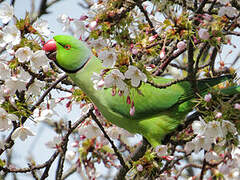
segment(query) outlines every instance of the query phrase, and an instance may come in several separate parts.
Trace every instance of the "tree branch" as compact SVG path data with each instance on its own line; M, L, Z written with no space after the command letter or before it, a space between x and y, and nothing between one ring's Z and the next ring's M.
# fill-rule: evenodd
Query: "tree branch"
M129 169L130 168L126 165L124 160L122 156L119 152L117 148L114 144L114 143L107 134L100 122L99 122L97 118L93 112L90 112L90 114L93 119L99 127L102 132L103 133L105 138L108 140L112 147L120 162L120 163L125 170L128 171Z

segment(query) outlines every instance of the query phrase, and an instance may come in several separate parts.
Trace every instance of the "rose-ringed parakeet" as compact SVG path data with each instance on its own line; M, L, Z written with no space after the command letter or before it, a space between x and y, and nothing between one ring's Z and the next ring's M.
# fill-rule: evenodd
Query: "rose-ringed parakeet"
M91 79L93 72L100 72L103 68L101 60L94 56L89 48L85 44L85 43L71 36L65 35L58 35L44 45L43 49L49 53L51 57L59 67L69 75L69 76L87 95L106 119L116 125L123 128L132 133L138 133L142 135L154 146L161 144L161 141L165 135L173 131L184 119L187 114L192 110L194 105L191 100L195 97L194 92L191 87L191 84L187 81L180 82L163 89L156 88L147 83L142 84L140 88L141 94L135 93L134 96L135 112L132 117L129 112L130 106L127 102L127 96L112 96L111 89L107 88L100 90L96 90L93 86ZM218 78L198 80L197 85L200 94L203 94L208 88L216 85L230 78L230 75L226 75ZM163 84L172 81L172 79L167 79L162 77L153 78L155 83ZM232 95L235 91L239 91L238 87L225 92Z

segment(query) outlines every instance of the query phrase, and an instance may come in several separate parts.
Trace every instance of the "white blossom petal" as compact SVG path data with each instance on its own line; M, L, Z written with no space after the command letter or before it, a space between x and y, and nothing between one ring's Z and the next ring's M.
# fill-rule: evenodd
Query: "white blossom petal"
M13 6L10 6L7 2L3 2L1 5L0 10L0 19L1 19L3 24L5 24L9 22L12 18L14 14Z
M48 21L42 19L38 19L35 23L34 21L33 27L42 35L46 36L50 35L50 33Z
M35 52L34 53L30 61L31 69L35 72L37 73L39 71L41 67L48 64L48 59L45 53L45 51L41 50L39 50Z
M12 45L16 45L20 43L21 39L21 34L20 32L15 25L8 25L9 26L5 26L3 29L3 33L4 33L3 39L6 43L10 43Z
M111 49L112 50L107 50L101 51L98 53L98 57L103 60L103 67L110 67L110 68L114 67L115 64L117 59L116 52L115 52Z
M26 140L28 136L35 136L35 134L27 127L21 126L19 127L15 130L11 136L11 137L14 141L18 136L22 141L25 141Z
M18 61L22 63L25 62L29 61L32 57L33 53L31 49L28 47L22 47L24 48L20 48L16 51L15 56L16 57L18 58Z
M147 76L136 67L131 65L130 65L124 75L125 75L126 79L131 79L131 85L134 87L138 87L141 81L146 82L147 80Z
M58 147L62 141L62 138L59 136L55 136L52 141L48 141L48 142L44 144L49 148L54 149L58 148Z

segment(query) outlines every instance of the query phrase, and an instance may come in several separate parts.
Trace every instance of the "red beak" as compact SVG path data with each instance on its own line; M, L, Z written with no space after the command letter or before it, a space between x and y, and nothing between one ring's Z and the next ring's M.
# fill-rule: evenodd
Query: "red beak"
M50 39L52 40L47 41L44 45L42 49L47 52L52 52L56 51L56 41L54 39Z

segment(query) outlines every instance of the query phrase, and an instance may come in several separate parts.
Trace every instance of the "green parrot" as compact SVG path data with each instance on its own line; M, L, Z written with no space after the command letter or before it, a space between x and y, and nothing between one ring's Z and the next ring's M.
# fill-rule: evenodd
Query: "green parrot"
M193 110L194 104L192 100L195 96L190 83L187 81L183 81L163 89L156 88L147 83L143 83L140 88L141 94L135 93L133 98L135 106L135 111L134 115L130 115L129 110L131 105L126 103L127 97L118 95L112 96L111 88L99 90L94 89L91 79L93 72L100 72L103 68L101 60L94 56L89 48L85 44L85 43L71 36L65 35L57 35L43 46L43 50L48 51L48 57L53 60L62 70L66 72L69 76L87 95L106 119L116 125L132 133L138 133L144 136L149 141L151 145L155 147L160 144L164 137L175 129L185 118L187 114ZM197 86L201 95L206 92L209 88L231 78L231 75L227 75L216 78L197 80ZM160 77L154 78L154 82L161 84L167 83L173 80ZM226 93L231 94L240 92L240 87L226 90Z

